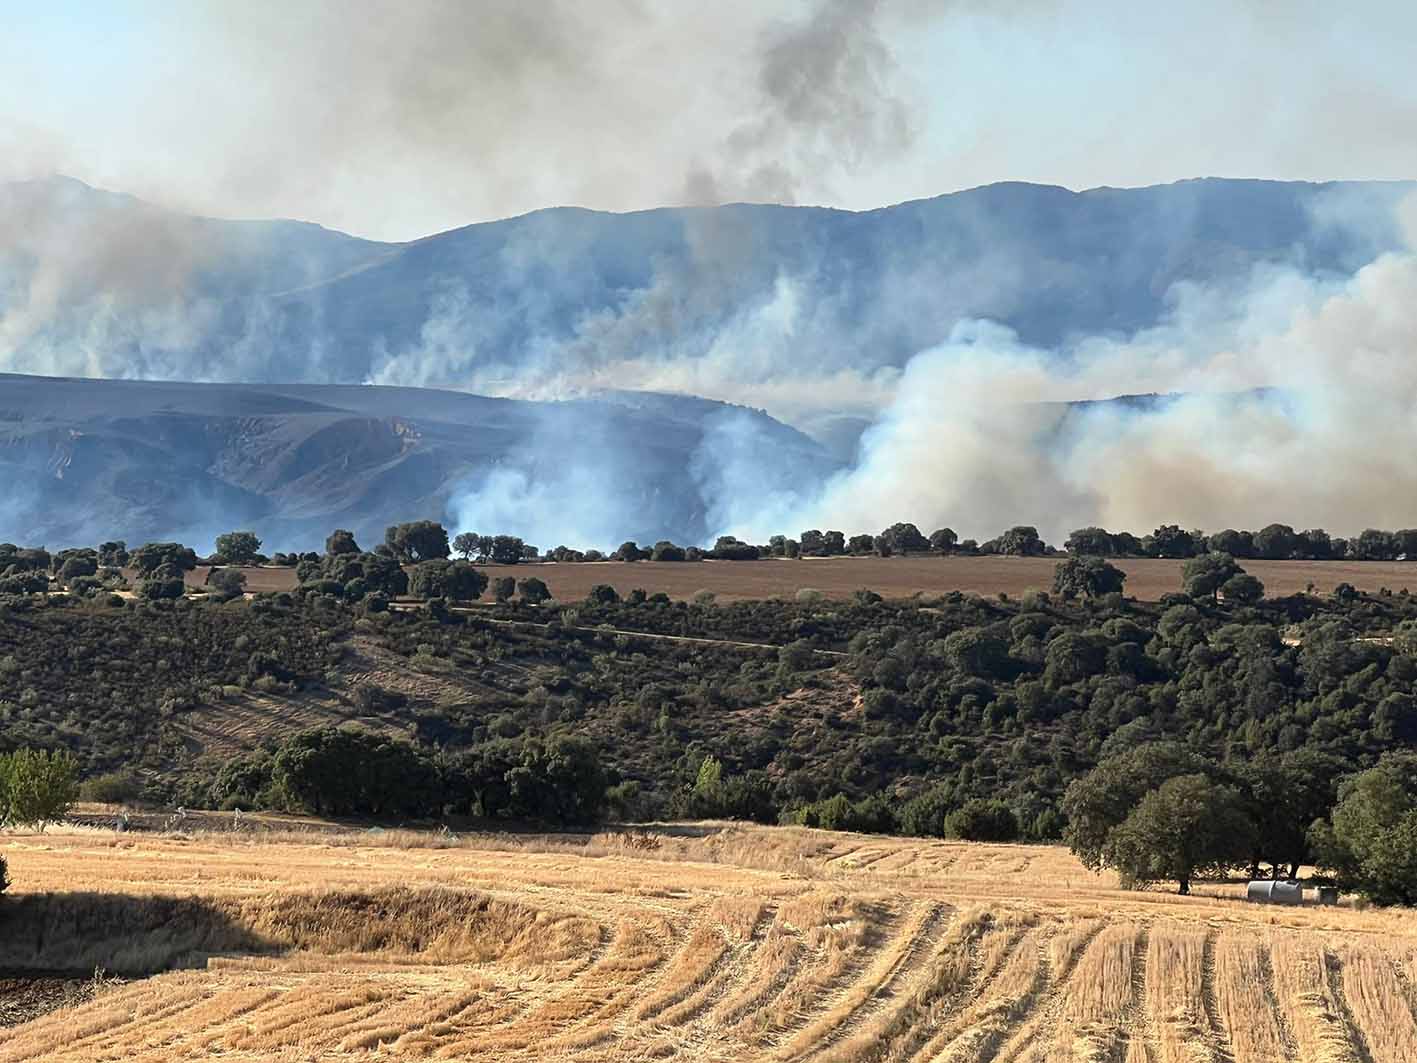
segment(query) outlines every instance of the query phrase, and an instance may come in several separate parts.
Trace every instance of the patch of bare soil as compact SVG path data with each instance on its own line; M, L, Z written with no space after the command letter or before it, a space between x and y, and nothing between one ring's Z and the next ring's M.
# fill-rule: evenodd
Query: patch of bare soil
M28 1022L63 1007L84 1003L92 999L101 983L93 978L80 978L62 975L48 976L27 974L10 976L0 972L0 1028L15 1026Z

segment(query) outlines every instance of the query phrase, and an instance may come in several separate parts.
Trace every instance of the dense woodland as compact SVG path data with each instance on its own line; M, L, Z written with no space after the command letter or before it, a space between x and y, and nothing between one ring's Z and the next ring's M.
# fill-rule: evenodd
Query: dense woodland
M144 798L198 807L285 808L348 816L586 824L600 818L727 817L841 828L1000 839L1069 839L1095 866L1117 866L1136 879L1188 878L1222 862L1289 871L1317 854L1314 821L1327 818L1354 774L1376 768L1400 778L1389 820L1417 806L1408 771L1390 757L1417 748L1417 599L1400 592L1263 599L1263 588L1232 555L1210 551L1187 561L1176 593L1155 604L1125 599L1123 574L1100 557L1080 551L1060 560L1053 593L1032 592L1019 601L960 594L889 601L863 588L851 601L684 602L597 586L584 602L552 602L539 578L489 582L475 564L447 559L451 544L437 524L391 528L385 550L364 553L346 532L332 535L325 554L301 557L298 592L241 597L237 583L184 597L180 579L197 557L181 544L149 544L129 553L122 543L58 554L14 550L0 593L0 752L32 748L73 753L90 797ZM243 756L206 761L193 749L187 716L253 698L340 707L399 726L276 730ZM1142 829L1119 818L1180 775L1225 806L1203 805L1202 821L1229 825L1224 853L1201 853L1186 867L1144 865L1122 842ZM353 676L354 642L371 644L404 674L456 679L459 697L418 699ZM249 561L261 544L253 537L218 547ZM139 595L119 596L120 564L139 576ZM454 603L486 596L492 603L470 612ZM1184 805L1184 785L1165 791Z
M724 816L862 829L999 838L1058 839L1082 813L1067 788L1116 756L1172 744L1199 760L1187 763L1252 809L1294 805L1274 844L1254 843L1253 862L1283 867L1309 859L1308 828L1334 805L1340 780L1417 744L1417 600L1404 594L1309 596L1272 600L1222 590L1244 574L1232 558L1209 554L1187 565L1186 588L1158 604L1136 603L1107 588L1105 561L1073 557L1060 564L1058 592L1008 602L960 594L890 602L864 590L852 601L760 601L721 606L598 589L585 602L549 602L528 580L473 615L450 610L446 600L480 594L487 581L410 611L390 611L384 593L346 594L343 583L313 571L298 594L192 599L11 595L0 599L0 751L29 748L72 751L95 796L109 791L195 806L302 808L337 815L435 819L453 815L578 824L601 817ZM189 753L183 715L256 695L279 699L321 698L393 714L411 726L411 743L384 734L332 729L275 734L245 756L209 764ZM352 638L368 639L416 673L460 677L474 684L465 702L433 704L346 679L344 665ZM634 632L761 644L718 646L635 637ZM325 555L316 567L358 564L353 553ZM1092 587L1069 566L1101 571L1103 584ZM445 576L462 563L431 560Z

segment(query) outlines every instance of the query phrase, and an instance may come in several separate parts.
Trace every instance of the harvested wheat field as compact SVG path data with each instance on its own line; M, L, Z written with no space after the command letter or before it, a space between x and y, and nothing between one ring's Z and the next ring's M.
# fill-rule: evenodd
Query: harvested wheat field
M919 841L783 829L708 826L579 837L239 834L136 836L85 830L6 838L16 886L6 898L0 967L11 969L100 968L132 979L98 987L93 998L4 1031L0 1061L433 1059L724 1060L1117 1061L1121 1063L1272 1063L1275 1059L1385 1063L1417 1059L1417 932L1409 913L1255 907L1234 899L1238 886L1212 886L1194 898L1118 891L1056 848Z
M705 589L723 602L793 596L801 589L814 589L831 598L847 598L857 589L871 589L889 598L960 591L991 596L1004 593L1016 598L1031 589L1050 590L1058 558L904 556L900 557L851 557L743 562L706 561L689 563L605 562L570 564L542 563L512 566L481 566L488 578L537 576L546 582L553 596L562 601L583 600L594 585L609 584L623 595L636 587L684 600ZM1244 569L1262 580L1270 597L1313 591L1325 594L1344 581L1362 591L1417 589L1417 562L1271 561L1243 560ZM1125 594L1146 602L1181 589L1182 560L1118 559L1112 562L1128 574ZM293 568L245 568L248 592L291 590L297 585ZM189 586L201 590L209 570L202 566L186 575Z

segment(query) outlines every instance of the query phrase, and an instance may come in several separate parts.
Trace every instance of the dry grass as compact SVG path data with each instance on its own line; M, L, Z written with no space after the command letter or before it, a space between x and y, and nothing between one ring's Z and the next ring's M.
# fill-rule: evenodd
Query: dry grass
M1254 907L1236 898L1238 887L1213 885L1196 897L1122 892L1054 847L976 845L711 825L578 836L448 838L405 833L117 835L90 828L4 838L16 884L0 918L0 967L160 971L4 1032L0 1061L463 1059L876 1061L1116 1061L1120 1063L1254 1063L1277 1059L1385 1063L1417 1059L1417 932L1408 913Z
M792 598L801 588L813 588L832 598L847 598L857 589L870 588L888 597L938 594L954 590L991 596L1002 592L1016 597L1031 589L1051 589L1057 558L911 556L886 558L857 557L746 562L542 564L531 566L485 566L489 578L534 574L544 580L557 600L582 600L595 584L610 584L623 594L637 587L687 600L700 590L710 590L722 602L766 598ZM1323 594L1345 581L1363 591L1417 589L1417 564L1398 562L1285 562L1253 560L1244 562L1245 569L1262 580L1272 596L1303 592L1311 584ZM1151 602L1181 586L1181 560L1121 559L1114 562L1128 573L1127 594ZM291 590L295 585L294 569L261 568L245 570L248 591ZM199 590L208 571L201 567L186 575L188 584Z

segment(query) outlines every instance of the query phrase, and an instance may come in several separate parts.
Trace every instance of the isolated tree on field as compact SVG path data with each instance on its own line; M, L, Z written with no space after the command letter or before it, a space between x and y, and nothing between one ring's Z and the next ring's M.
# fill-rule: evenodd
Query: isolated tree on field
M1291 526L1276 523L1267 526L1254 534L1253 541L1254 549L1259 558L1278 560L1288 559L1300 548L1300 539ZM1212 544L1212 550L1218 548Z
M1126 579L1126 573L1099 556L1071 556L1055 567L1054 592L1059 594L1066 600L1072 600L1080 595L1092 599L1111 593L1121 593Z
M492 584L493 595L496 602L508 602L516 592L516 580L512 577L508 576L495 579Z
M718 560L737 561L759 560L760 552L757 546L743 542L732 535L718 536L710 556Z
M262 542L252 531L234 531L217 536L215 543L217 554L231 564L243 565L254 562L260 550Z
M869 534L852 535L845 545L845 550L854 555L863 555L872 553L875 548L874 537Z
M1226 529L1208 536L1208 546L1211 551L1229 554L1237 558L1247 558L1255 556L1255 545L1250 532Z
M206 586L223 598L230 599L242 596L245 590L246 582L245 574L234 568L220 568L212 571L207 577Z
M1220 785L1202 773L1172 777L1144 796L1122 824L1112 832L1108 845L1108 863L1119 871L1125 882L1142 883L1169 879L1178 882L1178 893L1189 894L1192 878L1209 873L1217 874L1247 862L1255 831L1239 794L1232 788Z
M1043 556L1046 552L1046 546L1041 539L1035 527L1021 525L1010 528L996 540L998 552L1012 556Z
M1097 527L1086 527L1073 531L1064 543L1064 548L1069 554L1102 557L1114 556L1116 552L1113 536L1104 529Z
M361 552L352 532L345 529L336 529L327 539L325 543L325 554L330 556L341 555L355 555Z
M651 560L658 562L684 562L687 556L685 549L667 540L661 540L654 545L651 555Z
M1325 559L1343 555L1335 550L1335 542L1324 529L1308 529L1299 533L1301 548L1305 557L1316 559Z
M485 553L493 563L505 565L518 564L525 560L525 549L526 545L520 537L505 535L495 535L485 542Z
M406 563L415 563L430 560L447 558L451 553L446 530L437 522L422 520L391 526L386 531L385 544L397 560Z
M945 527L934 531L929 537L929 545L932 550L941 553L951 553L960 539L957 534L952 528Z
M1212 552L1187 559L1182 571L1182 584L1184 592L1192 598L1210 597L1213 601L1217 600L1221 587L1234 577L1243 575L1244 571L1229 554Z
M480 536L471 532L461 532L454 537L451 545L453 550L465 561L470 560L472 556L479 553Z
M550 599L550 591L544 581L536 577L531 577L517 581L517 589L522 601L535 605Z
M1376 529L1366 529L1354 540L1349 543L1349 554L1354 558L1360 560L1393 560L1397 553L1397 545L1392 535L1384 531Z
M885 540L894 553L923 552L931 549L931 544L913 523L898 522L883 531L878 538Z
M68 751L49 751L21 749L0 758L0 825L16 825L37 828L42 831L47 824L62 819L78 796L78 763Z
M647 556L646 552L641 550L635 541L627 540L619 545L610 555L611 560L626 562L638 561Z
M1195 556L1199 550L1194 535L1176 525L1164 525L1157 528L1146 541L1147 552L1150 556L1160 558L1187 558Z

